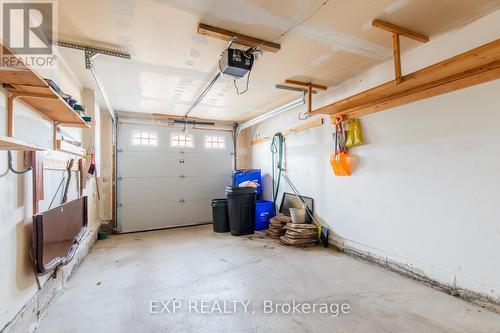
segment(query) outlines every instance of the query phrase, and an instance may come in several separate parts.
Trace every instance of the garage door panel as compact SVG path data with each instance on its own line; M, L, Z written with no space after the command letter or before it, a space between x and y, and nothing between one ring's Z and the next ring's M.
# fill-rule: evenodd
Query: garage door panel
M184 224L193 224L210 222L212 221L211 210L211 199L205 199L203 200L199 200L187 201L183 204L184 212Z
M179 163L180 155L178 152L160 152L154 153L148 152L126 151L122 151L118 153L119 173L119 177L150 177L173 176L180 176L184 171L184 164Z
M181 179L179 183L181 187L181 192L184 199L189 200L194 200L211 199L223 197L225 196L225 186L221 186L221 184L227 185L231 185L231 177L225 176L217 176L213 177L186 177L185 179Z
M159 206L153 203L133 204L126 206L120 207L119 211L121 218L122 232L128 232L148 230L165 228L165 224L167 221L173 226L183 225L182 216L182 204L178 202L166 202ZM168 221L165 217L168 216ZM174 214L174 216L170 215L168 214Z
M218 198L225 196L224 188L221 184L229 185L231 182L231 178L227 176L217 176L215 177L185 177L187 178L174 177L156 178L158 177L146 178L138 178L122 179L119 201L123 206L132 203L153 202L157 204L161 204L168 201L173 202L177 202L181 199L188 200L197 200ZM176 189L174 192L170 189Z
M232 173L232 161L233 157L230 153L220 152L207 152L205 153L186 153L185 160L185 171L186 175L195 176L215 175L228 174ZM221 168L221 165L225 165L225 168Z
M127 206L122 206L119 211L122 217L121 221L127 228L122 232L128 232L149 230L166 228L165 224L168 223L168 227L174 227L211 222L211 200L195 200L197 201L173 202L166 202L159 206L154 203L131 204Z
M167 202L179 202L180 198L179 194L174 191L168 191L165 189L178 187L179 180L174 178L165 178L161 179L153 178L135 178L133 179L122 179L121 183L120 196L119 202L123 205L136 204L148 202L151 202L157 205Z
M117 157L118 173L118 218L120 232L127 232L156 229L211 222L211 199L225 197L225 186L232 183L232 138L230 133L217 131L196 130L190 131L194 141L194 148L179 148L170 146L170 138L172 133L180 134L183 130L168 127L128 124L120 124L118 132L118 153ZM132 136L138 132L145 133L154 131L155 143L151 146L133 145ZM224 149L217 150L205 146L206 136L224 137L226 145Z

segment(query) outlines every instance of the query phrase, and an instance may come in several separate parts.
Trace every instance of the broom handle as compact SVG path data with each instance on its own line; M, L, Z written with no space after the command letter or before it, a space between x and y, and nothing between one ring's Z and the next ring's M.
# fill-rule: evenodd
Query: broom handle
M98 200L100 200L100 192L99 187L97 174L97 170L95 170L94 175L96 188L97 196Z
M319 227L322 225L318 223L314 217L312 213L309 209L306 202L303 199L298 191L289 178L285 170L283 168L282 170L282 174L285 180L290 186L295 195L304 206L306 211L313 221L316 226Z

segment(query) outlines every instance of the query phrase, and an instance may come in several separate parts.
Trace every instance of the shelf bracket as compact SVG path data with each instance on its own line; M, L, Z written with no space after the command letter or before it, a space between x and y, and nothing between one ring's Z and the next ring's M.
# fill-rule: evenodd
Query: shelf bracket
M60 124L60 123L54 120L53 123L53 150L57 150L57 128Z
M312 111L312 95L318 91L319 90L327 90L327 87L322 85L315 84L310 82L305 82L294 80L287 79L286 81L285 79L285 84L295 86L305 87L305 93L307 96L307 109L306 116L310 114Z
M429 37L423 34L416 32L410 30L393 24L382 20L374 19L372 22L372 26L382 29L392 33L392 41L393 51L395 82L400 85L404 78L402 74L401 65L400 36L404 36L408 38L413 39L425 43L429 41Z
M61 47L70 48L79 50L84 51L85 63L86 69L91 69L92 64L92 60L96 55L100 54L127 59L131 59L131 55L126 53L110 50L96 48L65 42L58 42L57 45Z
M7 104L7 137L14 137L14 112L13 107L14 101L18 98L26 97L35 98L57 99L57 96L41 94L20 92L18 93L10 93L8 97Z
M394 60L394 65L395 79L397 84L401 83L402 81L401 59L400 44L400 35L396 33L392 33L393 56Z

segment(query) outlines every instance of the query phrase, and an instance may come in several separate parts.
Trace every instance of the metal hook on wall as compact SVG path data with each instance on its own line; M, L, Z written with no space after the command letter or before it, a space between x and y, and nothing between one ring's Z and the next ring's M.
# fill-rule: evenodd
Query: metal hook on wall
M308 118L308 111L304 112L306 113L299 112L297 117L299 121L300 120L307 120ZM305 103L308 92L307 90L303 90L303 94L302 97Z
M32 168L31 166L26 168L22 170L15 170L12 165L12 155L10 149L8 152L8 169L12 172L16 174L24 174L32 170Z
M308 113L309 112L304 113L300 112L298 114L298 120L307 120L309 118Z

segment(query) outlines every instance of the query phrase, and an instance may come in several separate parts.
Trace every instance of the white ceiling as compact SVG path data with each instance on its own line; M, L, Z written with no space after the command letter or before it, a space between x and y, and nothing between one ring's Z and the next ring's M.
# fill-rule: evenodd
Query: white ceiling
M237 96L231 79L220 79L191 116L221 120L246 120L296 98L297 92L279 90L273 87L288 78L310 81L332 87L391 57L391 39L389 33L370 27L373 18L381 18L433 37L464 25L500 7L500 0L331 0L311 18L280 39L281 34L315 12L325 0L68 0L59 2L59 26L60 40L93 46L118 48L132 55L132 61L106 56L97 56L96 70L115 110L121 111L183 115L217 71L217 64L221 53L227 46L226 42L198 35L195 30L200 22L260 38L281 43L282 49L277 53L266 53L257 61L251 74L249 91L245 94ZM84 69L83 52L61 48L59 52L85 87L95 88L89 70ZM406 50L416 46L418 42L402 39L402 49ZM241 80L236 82L243 90L246 80Z

